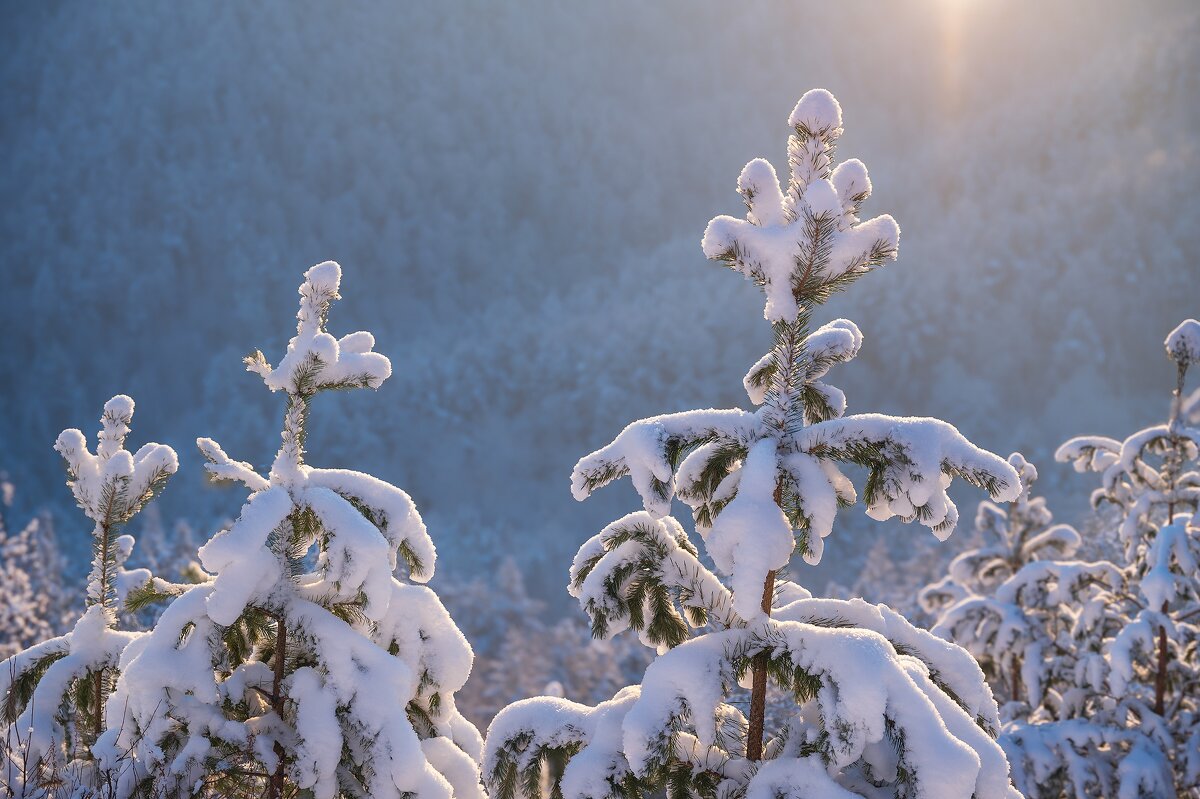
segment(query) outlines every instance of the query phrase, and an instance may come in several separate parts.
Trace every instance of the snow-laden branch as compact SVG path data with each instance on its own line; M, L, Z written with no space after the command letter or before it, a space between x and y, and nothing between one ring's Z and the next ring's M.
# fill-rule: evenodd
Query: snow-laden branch
M630 476L648 511L657 517L668 513L674 490L674 474L680 458L690 447L716 440L749 441L755 439L759 426L757 415L741 410L716 410L708 409L669 414L636 421L627 426L613 442L581 459L572 471L572 494L578 500L584 499L597 489L625 475Z
M952 532L957 521L957 511L946 492L952 477L957 476L986 491L997 501L1012 501L1020 494L1020 480L1012 466L997 456L975 446L948 423L937 419L895 417L876 414L862 414L832 420L808 427L798 432L794 441L798 450L818 457L850 462L868 467L871 471L865 494L870 517L882 521L897 515L905 522L916 520L930 528L943 540Z
M252 491L265 490L270 484L269 480L259 475L250 463L234 460L227 455L217 442L209 438L200 437L196 441L197 446L206 461L204 468L214 481L234 481L241 482Z
M658 519L641 510L609 524L581 547L572 565L568 590L580 603L591 620L594 635L608 639L632 625L647 643L656 647L671 647L688 638L691 628L700 628L711 621L726 628L737 623L728 588L699 560L697 551L678 522L669 516Z
M724 695L736 679L739 662L755 652L765 652L775 665L774 673L789 673L798 701L811 704L812 734L807 740L819 742L816 748L832 775L874 755L868 748L886 741L898 744L896 766L902 766L916 794L931 797L1012 797L1005 758L997 745L971 717L930 680L927 667L916 658L900 654L884 636L866 629L845 629L791 621L768 622L761 629L725 631L688 642L659 657L647 670L640 696L624 721L624 750L634 774L644 774L661 765L672 754L672 731L691 727L701 746L718 745L727 712Z

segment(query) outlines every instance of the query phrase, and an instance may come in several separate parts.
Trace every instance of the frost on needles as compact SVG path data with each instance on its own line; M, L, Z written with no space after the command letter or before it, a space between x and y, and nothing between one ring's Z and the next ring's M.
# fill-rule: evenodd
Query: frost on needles
M955 476L982 488L1000 503L1018 499L1021 481L1010 463L973 445L947 423L934 419L845 414L846 395L824 380L832 369L855 358L864 339L856 324L842 318L812 329L813 309L897 255L899 229L888 215L861 222L858 215L872 188L865 167L856 159L834 166L834 147L842 131L841 107L826 90L805 93L790 116L789 181L781 187L771 164L758 158L745 167L736 185L747 205L745 220L721 216L711 221L701 243L705 252L762 287L776 344L750 370L743 383L757 410L696 410L632 422L613 442L578 461L571 478L576 499L629 475L645 507L611 524L583 545L571 569L570 588L602 638L630 628L660 654L641 682L594 708L547 696L519 702L500 712L488 730L483 773L495 799L539 796L547 774L551 796L572 799L643 795L664 788L670 797L823 798L898 795L963 799L1013 796L1006 757L994 738L999 726L996 704L977 663L966 651L915 628L885 606L817 598L780 575L795 553L816 564L839 511L855 503L859 493L842 467L859 467L867 475L861 492L871 518L921 522L942 539L952 532L959 516L946 491ZM695 543L669 513L676 495L692 508L697 533L716 570L708 569ZM739 684L751 691L748 718L730 699ZM766 712L767 686L786 697Z
M233 458L211 439L197 440L212 479L242 484L250 494L237 520L200 548L201 581L184 587L155 581L145 591L171 600L152 631L126 648L120 663L121 677L108 704L109 727L95 749L115 777L118 795L310 796L319 799L347 796L405 799L482 799L478 765L482 744L480 734L455 708L454 693L465 684L473 658L471 648L433 591L423 585L434 573L435 548L408 494L360 471L314 468L303 461L309 404L321 391L377 387L392 374L389 359L373 351L374 337L363 331L336 338L325 330L330 306L339 296L340 266L328 261L309 269L301 286L297 330L281 360L273 367L259 351L246 358L247 368L286 398L281 447L267 475Z

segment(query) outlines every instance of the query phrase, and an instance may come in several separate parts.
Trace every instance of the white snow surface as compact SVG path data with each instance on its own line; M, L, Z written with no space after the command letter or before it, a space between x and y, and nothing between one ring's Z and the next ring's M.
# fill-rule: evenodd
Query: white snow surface
M791 526L773 498L776 486L776 441L765 437L752 447L740 472L737 494L714 521L706 541L707 549L716 567L729 576L734 610L746 621L762 615L762 588L769 572L782 568L790 559L794 544Z
M829 91L820 88L807 91L799 100L789 116L788 123L791 127L803 126L814 132L837 130L842 127L842 112L840 104Z

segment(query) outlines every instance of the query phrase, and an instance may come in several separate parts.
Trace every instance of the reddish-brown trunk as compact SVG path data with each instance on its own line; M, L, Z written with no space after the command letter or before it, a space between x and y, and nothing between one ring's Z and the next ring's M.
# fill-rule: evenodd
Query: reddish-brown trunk
M748 760L756 761L761 760L765 727L765 704L766 696L768 655L761 653L752 660L752 682L747 745L746 750ZM760 606L764 614L769 617L771 613L774 593L774 587L776 575L775 571L769 571L766 578ZM773 497L775 505L782 506L782 483L777 483Z
M1169 659L1167 636L1165 626L1159 625L1158 642L1157 665L1155 679L1155 699L1154 710L1158 715L1163 716L1165 709L1165 698L1167 679L1167 670ZM1164 601L1161 610L1164 615L1168 612L1168 604Z
M752 665L752 682L747 747L747 758L752 761L760 761L762 754L765 725L765 707L767 680L767 668L768 656L765 652L755 656ZM774 591L775 571L770 571L764 585L761 607L765 615L770 615Z

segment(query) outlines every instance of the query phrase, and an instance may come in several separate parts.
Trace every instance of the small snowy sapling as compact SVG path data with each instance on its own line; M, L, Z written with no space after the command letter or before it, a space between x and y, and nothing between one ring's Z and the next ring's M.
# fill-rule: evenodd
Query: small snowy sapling
M1188 367L1200 358L1200 324L1190 319L1174 330L1165 341L1168 356L1175 362L1177 382L1168 423L1137 432L1121 442L1097 435L1068 440L1056 453L1057 459L1101 474L1102 487L1092 494L1093 503L1116 508L1117 536L1122 545L1119 564L1051 561L1028 564L995 591L998 611L1007 615L999 627L1022 632L1014 635L1019 650L1026 639L1053 656L1040 658L1039 669L1027 653L1022 676L1027 688L1027 705L1007 723L1000 741L1008 753L1017 787L1031 797L1151 797L1190 796L1200 789L1200 726L1196 696L1200 691L1200 673L1196 660L1200 615L1200 533L1194 518L1200 490L1197 456L1200 432L1189 425L1184 390ZM942 622L943 630L958 639L971 632L966 613ZM1031 572L1037 579L1018 579Z
M435 548L409 495L363 472L309 467L303 460L310 401L322 391L380 386L391 374L390 360L374 351L372 334L358 331L337 339L326 331L328 310L338 295L342 271L335 262L310 267L301 286L297 331L279 363L273 367L259 351L246 359L248 369L286 397L281 446L267 476L232 458L212 439L197 440L212 479L241 483L251 492L237 520L201 547L198 559L207 576L195 586L155 583L151 588L174 597L153 630L122 657L122 677L108 705L110 726L97 748L109 764L132 763L120 772L118 795L257 797L309 796L318 799L366 795L378 799L482 799L478 765L482 744L479 733L455 708L454 693L464 685L472 665L472 650L433 591L423 585L434 573Z
M177 468L176 453L167 445L150 443L131 453L124 447L135 405L129 396L117 395L104 404L95 455L89 451L84 434L75 428L61 432L54 446L66 461L69 487L79 508L92 520L93 557L86 590L86 609L70 632L35 645L0 663L0 706L8 752L22 762L0 763L11 791L17 780L14 771L32 778L40 769L52 774L72 765L89 771L90 748L104 729L104 706L118 673L121 655L141 634L117 629L117 616L130 592L151 579L147 569L128 571L123 567L133 548L134 538L121 532L130 519L163 488Z

